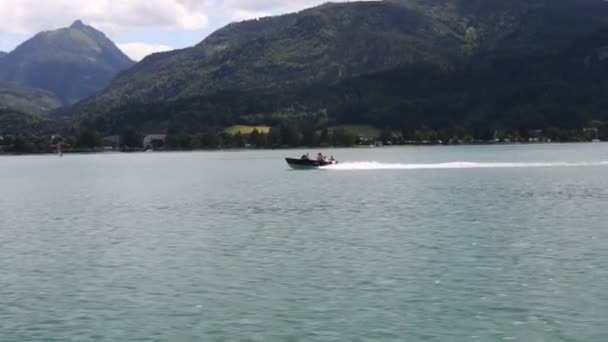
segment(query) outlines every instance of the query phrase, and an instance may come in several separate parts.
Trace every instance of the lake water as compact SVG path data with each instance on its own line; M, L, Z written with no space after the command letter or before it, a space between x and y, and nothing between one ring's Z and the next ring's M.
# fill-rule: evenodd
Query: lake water
M0 157L0 341L543 341L608 341L608 144L427 147L327 150L345 163L328 170L290 171L281 157L301 155L302 151L212 152Z

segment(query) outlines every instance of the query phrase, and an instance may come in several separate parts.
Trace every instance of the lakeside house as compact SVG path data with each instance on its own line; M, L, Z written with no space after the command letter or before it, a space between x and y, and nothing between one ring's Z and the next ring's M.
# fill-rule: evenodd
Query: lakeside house
M166 139L167 135L165 134L149 134L144 137L143 142L143 146L145 150L156 150L160 149L165 146L166 142Z
M120 142L120 136L116 135L112 135L114 136L107 136L102 139L104 152L105 151L113 151L118 149Z
M355 144L358 145L366 145L370 146L373 145L377 145L377 140L375 137L367 136L356 136L355 139Z

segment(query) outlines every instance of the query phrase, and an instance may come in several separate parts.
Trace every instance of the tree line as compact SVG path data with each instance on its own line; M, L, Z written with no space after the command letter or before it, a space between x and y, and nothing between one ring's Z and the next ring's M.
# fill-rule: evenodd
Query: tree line
M60 145L63 152L99 152L108 147L120 151L140 151L145 149L162 150L235 149L249 148L260 149L302 147L348 147L356 145L406 145L467 144L549 142L588 142L597 140L608 141L608 122L590 122L589 127L576 129L552 127L540 130L533 130L523 127L515 129L475 128L434 128L428 127L395 129L388 126L371 136L359 135L350 129L344 128L318 127L312 124L283 123L270 128L267 132L256 129L247 134L239 132L232 134L220 129L210 129L197 133L174 133L168 132L165 139L152 140L144 147L145 133L133 127L128 127L122 130L120 135L111 143L97 131L90 129L82 129L74 134L60 135L0 135L0 153L20 154L39 153L55 153Z

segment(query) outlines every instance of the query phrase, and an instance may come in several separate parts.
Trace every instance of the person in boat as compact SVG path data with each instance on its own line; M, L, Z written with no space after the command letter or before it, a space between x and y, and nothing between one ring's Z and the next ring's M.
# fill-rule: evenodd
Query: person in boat
M306 153L302 155L301 159L304 160L309 160L309 155L310 154Z
M317 156L317 161L321 162L325 162L325 158L320 151Z
M336 161L333 155L331 155L329 159L329 162L333 164L333 163L337 162Z

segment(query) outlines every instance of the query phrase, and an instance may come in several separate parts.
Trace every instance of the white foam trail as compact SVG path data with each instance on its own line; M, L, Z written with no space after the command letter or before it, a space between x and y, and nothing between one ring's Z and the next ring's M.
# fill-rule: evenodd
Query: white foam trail
M492 168L541 168L564 167L578 167L601 166L608 166L608 161L571 162L480 162L453 162L429 164L415 164L393 163L384 163L374 161L370 162L348 162L324 167L321 169L328 170L348 171L357 170L414 170L437 169L469 169Z

